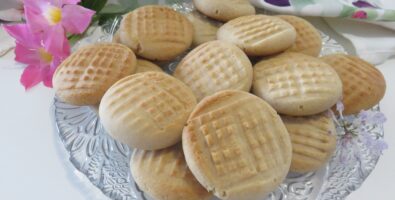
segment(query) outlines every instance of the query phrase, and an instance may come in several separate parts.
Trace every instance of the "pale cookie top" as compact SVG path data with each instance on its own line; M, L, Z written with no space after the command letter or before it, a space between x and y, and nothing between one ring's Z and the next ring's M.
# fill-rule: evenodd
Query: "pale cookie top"
M103 43L99 44L89 45L79 49L62 62L56 71L53 78L54 88L58 97L62 100L68 103L78 105L95 105L99 103L106 90L113 84L120 79L133 73L136 71L136 56L130 49L123 45L112 43Z
M145 72L129 76L119 81L110 88L104 96L100 105L99 112L103 126L113 137L127 144L131 147L150 150L164 148L178 142L181 138L182 129L190 113L196 104L196 100L191 90L184 84L180 81L162 72Z
M231 89L249 91L252 83L252 66L247 56L236 46L230 43L219 41L213 41L202 44L190 52L178 65L174 73L174 76L185 83L191 88L198 100L222 90Z
M270 55L281 52L292 46L295 41L296 36L296 32L293 26L278 17L263 15L251 15L237 18L228 22L222 26L220 28L217 33L217 39L230 42L235 44L245 51L247 55L256 56Z
M206 42L216 40L217 36L218 27L212 23L211 24L208 20L196 13L190 13L186 15L188 19L192 24L194 29L193 44L195 46L197 46Z
M297 34L295 42L290 48L285 51L290 52L298 52L317 57L320 53L321 52L322 44L321 36L317 29L305 19L299 17L288 15L280 15L276 17L278 17L286 21L292 25L295 29Z
M326 110L332 106L340 99L342 91L342 82L334 69L324 62L317 58L298 53L285 53L278 56L263 60L254 66L254 70L253 93L264 99L280 113L295 116L300 116L317 114Z
M190 171L186 163L182 149L181 144L178 144L162 150L150 151L135 149L130 163L132 175L133 175L134 179L141 189L155 199L160 200L199 200L208 199L213 196L201 186Z
M384 77L381 72L369 63L357 57L343 54L335 54L322 57L322 60L331 65L336 71L339 75L343 83L343 102L345 109L343 114L355 114L364 109L368 109L378 104L380 100L384 97L386 89L386 83Z
M163 70L157 65L147 60L139 59L137 59L137 65L136 63L137 69L136 73L139 73L153 71L163 72Z
M120 39L122 43L128 46L138 55L151 60L169 60L173 59L188 49L192 42L193 34L193 27L187 18L181 14L167 7L154 5L147 6L141 7L127 14L123 19L120 26Z
M195 176L202 185L221 199L260 199L276 188L283 180L288 172L291 160L292 149L288 133L278 114L263 100L247 92L228 90L217 93L202 100L193 111L183 132L183 147L188 165Z
M255 14L255 10L254 6L252 6L248 0L225 0L227 1L221 0L193 0L195 6L199 11L212 18L221 21L228 21L234 19L238 17L249 15L253 15Z

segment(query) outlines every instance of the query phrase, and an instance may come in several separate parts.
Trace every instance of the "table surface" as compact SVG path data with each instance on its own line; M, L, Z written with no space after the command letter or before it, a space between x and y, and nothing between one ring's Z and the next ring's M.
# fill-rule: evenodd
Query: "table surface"
M26 93L19 83L19 76L23 70L12 60L14 56L10 55L0 59L0 89L3 93L0 102L0 123L1 127L0 142L0 194L2 199L56 199L61 200L106 199L91 185L84 176L76 171L71 164L55 130L53 123L51 106L53 102L54 92L39 85ZM387 82L387 92L381 103L381 108L388 118L385 128L385 139L389 145L389 149L385 151L376 168L359 190L349 195L348 200L369 200L373 199L392 200L393 194L395 175L395 109L392 104L395 99L395 59L392 59L377 67L383 72ZM328 29L322 22L316 20L315 25ZM338 38L342 42L347 43L344 39Z

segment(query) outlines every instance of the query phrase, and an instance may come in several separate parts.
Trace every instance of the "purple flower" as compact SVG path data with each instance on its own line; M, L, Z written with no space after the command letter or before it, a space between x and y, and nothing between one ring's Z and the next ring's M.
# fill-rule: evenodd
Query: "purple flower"
M277 6L284 7L290 6L290 4L289 0L265 0L265 2L266 2L273 5Z
M375 6L370 3L366 1L360 0L353 2L352 4L355 6L359 8L377 8L377 6Z
M381 124L385 123L387 119L386 118L384 114L378 111L374 111L368 110L369 111L362 110L358 115L359 120L364 124Z
M372 153L381 155L384 150L388 149L388 145L387 144L383 139L379 138L377 139L372 135L365 131L361 131L359 135L359 138L362 142Z

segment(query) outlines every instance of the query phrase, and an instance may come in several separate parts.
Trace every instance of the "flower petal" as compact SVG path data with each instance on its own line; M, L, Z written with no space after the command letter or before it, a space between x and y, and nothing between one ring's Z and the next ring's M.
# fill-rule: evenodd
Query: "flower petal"
M95 12L91 10L78 5L65 5L62 9L62 23L66 30L68 32L76 34L83 33L89 25L93 16Z
M63 0L63 4L70 4L68 5L72 4L75 5L79 3L81 0Z
M377 8L377 7L366 1L362 0L358 0L358 1L352 3L353 5L359 8Z
M26 6L25 7L25 17L27 22L32 30L32 32L40 32L48 29L50 25L49 25L48 21L41 13Z
M25 90L28 90L42 81L42 71L40 66L38 65L28 65L24 70L21 76L20 80L21 84L25 87Z
M3 29L11 36L16 39L17 44L18 43L20 43L24 46L30 48L36 48L40 46L39 38L40 34L38 35L33 35L28 25L24 24L16 24L14 25L3 25Z
M44 71L43 72L43 82L45 86L51 88L53 87L52 82L52 78L54 73L56 69L57 68L52 67L48 67L48 69Z
M21 63L30 64L40 64L40 58L37 49L27 48L24 46L18 43L17 44L15 48L15 60Z
M70 47L66 37L64 31L63 27L59 24L58 25L51 27L49 31L46 33L44 42L45 50L54 56L63 58L67 57L70 53Z

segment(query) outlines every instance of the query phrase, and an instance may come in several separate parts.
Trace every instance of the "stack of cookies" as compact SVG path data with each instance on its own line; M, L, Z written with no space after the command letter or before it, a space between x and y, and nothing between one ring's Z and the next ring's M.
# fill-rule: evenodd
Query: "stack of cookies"
M198 11L188 14L181 14L168 7L153 5L141 7L125 15L112 43L93 44L77 50L61 64L55 73L53 81L57 96L66 103L77 105L99 106L98 112L103 126L112 137L134 149L130 164L133 177L142 190L154 199L163 200L209 199L214 195L221 199L262 199L280 185L289 171L302 173L318 170L328 162L336 147L336 127L328 113L340 99L345 103L345 114L354 114L378 104L385 94L385 81L382 74L373 66L359 58L343 54L329 55L319 58L322 44L319 32L306 20L293 16L279 16L255 15L255 8L246 0L223 1L219 0L193 0ZM179 63L173 75L166 74L155 62L170 61L186 53L185 57ZM209 22L208 18L226 23L219 27ZM250 60L259 60L254 66Z

